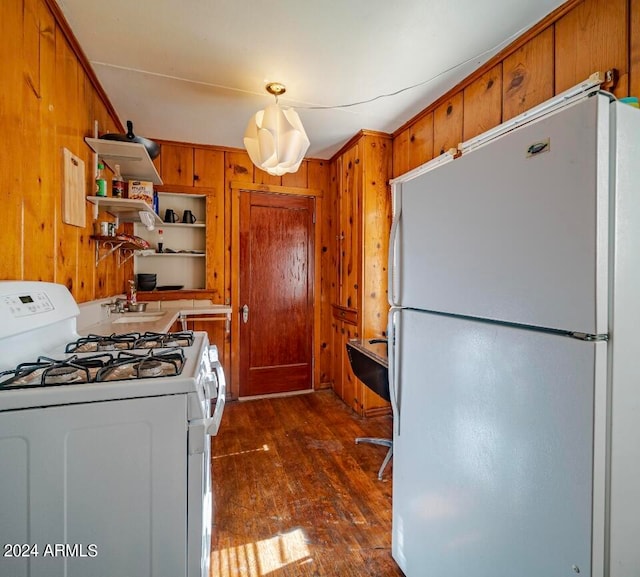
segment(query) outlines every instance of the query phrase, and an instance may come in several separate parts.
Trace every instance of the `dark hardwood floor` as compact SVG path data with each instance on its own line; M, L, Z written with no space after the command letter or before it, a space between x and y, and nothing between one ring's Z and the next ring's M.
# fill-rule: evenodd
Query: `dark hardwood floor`
M403 576L391 556L391 494L392 462L387 468L382 482L377 480L377 473L387 448L366 444L355 445L356 436L390 437L392 417L361 418L353 413L329 390L304 395L229 403L226 407L220 432L212 441L212 475L214 495L213 537L211 563L211 577L282 577L315 576L320 577Z

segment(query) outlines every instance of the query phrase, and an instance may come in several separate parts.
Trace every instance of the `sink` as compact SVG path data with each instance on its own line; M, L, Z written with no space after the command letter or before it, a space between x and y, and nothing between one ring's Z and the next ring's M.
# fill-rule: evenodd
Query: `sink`
M156 314L129 314L125 313L117 319L112 321L112 324L133 323L145 323L158 321L164 317L164 313Z

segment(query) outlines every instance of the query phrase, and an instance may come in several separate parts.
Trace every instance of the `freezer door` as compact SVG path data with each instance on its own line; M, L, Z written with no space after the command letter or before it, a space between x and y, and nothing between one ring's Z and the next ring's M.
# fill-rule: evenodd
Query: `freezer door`
M482 147L424 173L396 187L400 196L395 203L398 210L396 280L397 306L440 311L523 324L590 333L606 333L608 201L609 187L609 102L605 96L594 96L511 132Z
M596 575L603 562L603 469L598 468L594 481L594 455L599 464L604 459L600 433L606 416L594 410L594 398L602 395L606 378L606 343L590 343L546 333L416 311L395 312L395 393L398 406L394 439L392 555L408 577L435 575L453 577L513 575L532 577L559 575Z

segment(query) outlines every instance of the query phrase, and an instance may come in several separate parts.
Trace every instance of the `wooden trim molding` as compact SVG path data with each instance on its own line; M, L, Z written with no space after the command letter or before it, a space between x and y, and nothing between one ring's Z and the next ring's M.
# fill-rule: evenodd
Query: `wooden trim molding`
M353 146L362 136L371 136L383 138L392 139L394 135L385 132L363 129L361 129L340 148L331 158L328 162L333 162L347 150Z
M210 300L214 302L218 295L214 291L203 289L180 289L182 290L168 291L138 291L137 295L140 301L157 301L190 300Z
M197 187L181 185L169 184L171 185L154 185L154 190L158 192L179 193L193 194L204 195L204 196L217 193L217 189L213 187Z
M286 186L262 184L238 181L232 181L230 184L232 190L258 192L262 192L293 195L315 197L323 197L324 195L321 190L305 188L290 187Z
M232 384L230 394L232 398L238 398L240 386L240 366L239 362L240 348L240 297L240 285L239 281L240 261L240 188L234 188L232 183L230 187L231 197L230 209L231 215L230 232L231 244L230 282L231 306L235 307L231 322L231 333L232 337L231 342L231 382Z
M83 69L87 75L93 87L105 106L114 123L121 132L126 132L122 124L117 113L105 91L98 79L86 55L80 45L62 11L55 0L43 0L51 12L58 26L65 37Z
M247 152L245 148L240 148L228 146L212 144L198 143L187 142L167 140L167 139L153 137L152 139L160 145L165 144L172 146L179 146L187 148L194 148L212 150L235 153L245 153ZM305 157L304 161L328 162L328 160L321 158Z

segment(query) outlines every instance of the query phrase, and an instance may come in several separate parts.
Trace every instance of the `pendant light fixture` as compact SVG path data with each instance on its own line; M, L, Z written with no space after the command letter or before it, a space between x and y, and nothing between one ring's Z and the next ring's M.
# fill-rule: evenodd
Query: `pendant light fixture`
M279 176L286 173L293 173L297 171L310 144L309 140L298 115L292 108L281 108L278 104L278 97L286 92L286 87L282 83L273 82L266 85L266 91L275 96L275 103L256 113L249 121L244 136L244 145L254 165L272 175Z

